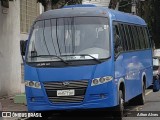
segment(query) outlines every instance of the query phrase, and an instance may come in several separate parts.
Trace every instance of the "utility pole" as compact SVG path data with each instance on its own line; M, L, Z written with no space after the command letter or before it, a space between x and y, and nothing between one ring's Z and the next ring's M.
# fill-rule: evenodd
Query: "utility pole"
M116 10L120 9L119 8L119 3L118 1L115 9Z
M132 14L136 14L136 0L132 0L132 6L131 10Z

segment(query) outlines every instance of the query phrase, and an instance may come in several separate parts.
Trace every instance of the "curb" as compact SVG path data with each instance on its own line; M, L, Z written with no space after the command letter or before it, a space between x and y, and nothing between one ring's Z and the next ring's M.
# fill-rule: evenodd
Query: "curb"
M0 111L2 111L2 106L0 102Z
M25 104L26 106L26 95L24 94L18 94L14 96L14 103L19 104Z

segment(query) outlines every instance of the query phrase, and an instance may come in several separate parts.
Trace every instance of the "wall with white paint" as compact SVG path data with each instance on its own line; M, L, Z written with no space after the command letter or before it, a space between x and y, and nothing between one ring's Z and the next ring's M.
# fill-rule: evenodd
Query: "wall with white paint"
M19 43L20 39L20 1L18 0L14 1L9 2L9 9L7 8L2 8L4 7L0 6L0 96L5 95L12 95L17 93L21 93L21 60Z
M93 4L97 6L99 6L108 7L110 2L110 0L83 0L83 4Z

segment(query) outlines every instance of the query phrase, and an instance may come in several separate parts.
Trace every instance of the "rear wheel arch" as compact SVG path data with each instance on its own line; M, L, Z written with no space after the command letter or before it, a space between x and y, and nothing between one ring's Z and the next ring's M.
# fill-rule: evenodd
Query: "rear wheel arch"
M144 84L146 89L147 85L146 78L147 80L146 73L144 71L142 74L142 78L141 78L143 86Z
M143 82L145 86L145 89L147 87L146 82L146 76L143 76Z

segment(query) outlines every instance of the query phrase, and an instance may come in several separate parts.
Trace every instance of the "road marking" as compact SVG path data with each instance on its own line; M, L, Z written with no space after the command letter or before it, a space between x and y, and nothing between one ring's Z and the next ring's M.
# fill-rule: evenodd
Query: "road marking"
M145 94L147 96L148 95L153 91L151 90Z
M136 111L140 111L142 108L142 106L139 106L135 108Z
M134 108L137 110L135 111L139 111L139 107Z
M142 106L139 106L134 109L137 111L141 111L143 109ZM151 92L152 94L152 90L151 90L146 93L145 94L146 96L150 94Z

